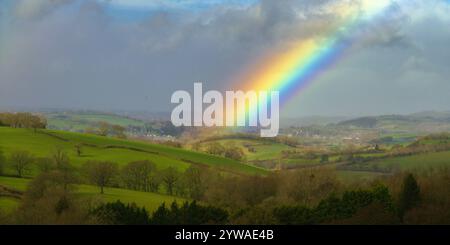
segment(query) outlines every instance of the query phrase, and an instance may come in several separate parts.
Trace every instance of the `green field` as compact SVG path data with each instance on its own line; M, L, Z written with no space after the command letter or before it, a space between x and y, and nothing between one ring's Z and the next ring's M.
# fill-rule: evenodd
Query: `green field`
M105 188L105 194L99 194L99 188L91 185L77 185L75 190L77 194L89 197L97 198L106 202L113 202L119 200L125 203L136 203L137 205L146 207L149 211L153 211L163 203L170 203L174 201L181 202L187 200L182 198L154 193L144 192L115 188ZM30 180L31 179L26 179L6 177L0 177L0 185L19 190L25 191ZM11 209L17 206L18 202L17 200L10 198L2 198L0 200L0 208Z
M2 214L9 213L13 211L17 208L19 204L19 200L14 198L6 197L0 197L0 214Z
M48 119L48 127L52 129L64 130L71 131L81 132L90 127L96 127L100 121L106 122L110 124L119 125L124 127L131 126L143 126L144 122L139 120L133 119L112 114L92 113L87 112L85 113L78 112L76 113L50 113L46 115Z
M241 174L263 174L267 173L264 169L258 168L229 159L224 158L161 145L147 143L99 136L69 132L49 130L39 130L36 132L30 129L16 129L5 127L0 127L0 148L7 157L15 150L26 150L32 153L36 157L48 157L55 149L59 148L66 152L69 156L72 164L77 167L90 160L102 160L115 162L122 166L132 161L145 160L149 160L155 163L158 169L163 169L169 167L173 167L181 171L185 170L192 164L212 167L224 171ZM81 156L77 156L75 145L82 144L82 152ZM36 171L31 171L30 176L34 175Z
M225 146L231 145L232 146L237 146L241 148L244 152L246 157L246 161L263 160L267 160L278 159L281 157L282 151L287 150L294 149L291 147L280 143L270 142L266 140L246 139L222 139L220 140L208 141L202 144L204 146L213 142L215 142ZM255 150L253 152L249 151L249 146Z
M384 159L376 160L366 163L364 163L371 167L377 167L381 169L392 170L406 170L423 169L433 167L439 167L450 166L450 151L445 151L443 152L437 152L401 157L396 157Z

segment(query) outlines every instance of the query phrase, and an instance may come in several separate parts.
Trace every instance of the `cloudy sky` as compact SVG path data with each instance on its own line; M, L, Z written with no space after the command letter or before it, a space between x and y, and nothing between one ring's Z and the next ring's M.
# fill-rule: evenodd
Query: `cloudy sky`
M237 77L259 62L267 54L290 43L313 38L324 39L341 28L340 24L346 10L357 11L357 21L365 24L352 26L359 36L333 66L326 69L306 88L301 91L284 107L282 116L324 115L360 115L406 113L428 110L450 110L450 0L234 0L51 0L0 0L0 107L37 107L112 110L171 111L170 97L173 92L180 89L192 90L193 82L202 81L207 89L227 90ZM388 14L381 13L373 22L367 17L372 4L381 2L390 10Z

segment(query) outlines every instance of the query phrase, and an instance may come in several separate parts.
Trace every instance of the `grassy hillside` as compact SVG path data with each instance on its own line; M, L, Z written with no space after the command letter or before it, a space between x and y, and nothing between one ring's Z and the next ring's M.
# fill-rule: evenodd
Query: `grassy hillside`
M122 166L132 161L145 160L149 160L154 162L158 168L174 167L182 171L186 169L192 164L213 167L225 171L241 174L266 174L265 170L251 166L232 160L215 156L204 154L166 146L99 136L68 132L49 130L40 130L36 132L29 129L16 129L4 127L0 127L0 147L7 157L15 150L26 150L38 157L47 157L58 147L67 152L73 165L78 166L90 160L105 160L115 162ZM81 156L77 156L75 147L78 143L82 145L82 152Z
M174 201L181 202L185 201L185 199L172 196L153 193L136 191L116 188L105 188L105 194L99 194L99 188L91 185L76 185L76 193L84 196L97 198L106 202L113 202L119 200L125 203L136 203L137 205L146 207L149 211L153 211L163 203L170 203ZM0 185L19 190L25 191L30 180L28 179L5 177L0 177ZM18 205L18 201L15 199L2 197L0 200L0 208L3 209L10 210Z

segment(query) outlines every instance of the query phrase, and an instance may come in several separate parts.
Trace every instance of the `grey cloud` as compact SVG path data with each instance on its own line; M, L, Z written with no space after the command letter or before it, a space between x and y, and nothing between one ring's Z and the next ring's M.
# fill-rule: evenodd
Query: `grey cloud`
M12 10L8 12L28 21L10 23L4 47L9 51L0 59L0 103L10 105L104 109L171 110L170 96L173 91L180 89L192 89L193 81L204 81L207 89L227 89L234 75L254 63L257 58L268 49L302 38L320 37L333 30L340 17L333 12L321 11L328 5L339 1L304 1L284 0L276 1L264 0L247 8L239 8L223 5L199 13L158 11L141 22L119 22L109 15L102 4L91 1L82 1L80 11L66 13L62 11L64 4L71 4L69 0L52 1L35 0L40 3L19 14ZM410 13L401 8L392 10L392 15L384 19L386 25L366 25L360 30L361 38L351 50L349 56L332 69L326 71L320 79L303 95L294 100L295 105L284 112L291 115L320 114L331 114L336 115L412 111L416 109L443 109L450 101L443 99L450 90L449 80L444 80L450 57L447 45L450 35L448 21L434 18L432 11L429 18L416 22L410 19ZM419 97L424 88L435 96Z
M14 14L19 18L32 19L40 17L47 14L61 6L68 4L73 2L75 0L15 0L14 3Z

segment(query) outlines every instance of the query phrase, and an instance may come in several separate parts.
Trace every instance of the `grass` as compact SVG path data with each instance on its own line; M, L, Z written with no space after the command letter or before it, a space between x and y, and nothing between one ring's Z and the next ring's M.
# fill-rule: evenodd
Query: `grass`
M6 197L0 197L0 213L6 214L9 213L13 212L19 205L19 200L14 198Z
M265 170L229 159L167 146L134 141L70 132L50 130L40 130L36 133L30 129L16 129L5 127L0 127L0 148L7 157L15 150L27 150L36 157L47 157L58 147L65 151L69 156L73 165L77 167L90 160L97 160L117 162L120 167L132 161L147 160L153 161L160 170L169 167L174 167L180 171L184 171L192 164L204 165L217 168L224 171L228 171L243 174L267 174ZM75 145L83 144L81 157L76 154ZM32 176L37 172L34 170L29 174Z
M185 199L172 196L146 192L142 192L124 189L114 188L105 188L105 194L99 194L99 187L88 185L77 185L75 191L78 194L85 196L99 199L105 202L113 202L119 200L125 203L135 203L139 206L144 206L149 212L153 211L160 206L163 202L168 203L172 203L173 201L182 202L187 200ZM26 190L28 183L32 180L28 179L7 177L0 177L0 185L2 185L19 190L24 191ZM4 198L0 198L0 208L8 209L9 208L14 207L12 200L1 200Z
M450 151L446 151L442 152L438 152L422 154L415 155L402 157L396 157L384 159L377 160L365 163L372 167L377 167L383 169L394 170L392 169L405 170L410 170L428 168L433 167L437 167L450 166Z
M25 191L27 188L27 186L30 181L30 179L19 178L9 177L0 177L0 185L2 185L11 188L21 191Z

